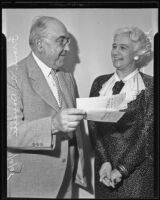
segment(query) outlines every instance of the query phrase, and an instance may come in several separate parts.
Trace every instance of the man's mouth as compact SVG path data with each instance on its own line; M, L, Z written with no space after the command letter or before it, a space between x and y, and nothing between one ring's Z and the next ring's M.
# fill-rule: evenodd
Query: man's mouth
M66 53L62 53L61 56L66 56Z

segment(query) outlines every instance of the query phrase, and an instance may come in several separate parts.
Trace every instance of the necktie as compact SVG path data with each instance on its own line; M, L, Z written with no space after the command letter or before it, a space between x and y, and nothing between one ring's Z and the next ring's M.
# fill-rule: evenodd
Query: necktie
M113 93L113 95L119 94L124 85L124 82L122 80L120 81L115 82L115 84L112 89Z
M55 84L57 91L57 99L56 97L57 101L57 102L60 108L62 108L63 101L62 97L62 93L59 81L57 76L57 72L56 71L52 69L51 72L52 77L55 83Z
M60 109L65 108L66 108L66 106L65 102L63 98L63 93L61 89L59 81L57 75L57 71L52 69L51 72L52 77L55 83L57 90L57 97L59 97L55 99L57 99L57 103L58 103ZM71 139L73 139L73 132L69 132L66 136L67 136ZM75 142L71 140L70 143L71 146L73 142L74 144Z

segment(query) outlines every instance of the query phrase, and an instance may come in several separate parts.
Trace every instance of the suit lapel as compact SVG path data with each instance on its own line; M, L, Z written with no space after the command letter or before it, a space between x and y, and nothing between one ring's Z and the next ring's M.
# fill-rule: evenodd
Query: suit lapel
M59 108L56 100L45 78L41 70L34 59L31 53L28 58L27 64L29 77L31 79L31 83L35 91L43 100L57 111L59 111Z

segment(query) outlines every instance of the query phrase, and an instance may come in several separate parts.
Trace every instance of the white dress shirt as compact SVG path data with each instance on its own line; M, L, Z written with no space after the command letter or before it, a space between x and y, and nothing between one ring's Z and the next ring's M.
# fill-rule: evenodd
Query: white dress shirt
M128 75L122 80L125 84L120 92L120 94L125 93L126 95L126 102L128 103L133 100L135 100L138 94L140 94L141 91L145 89L145 86L142 78L140 74L139 73L138 69L137 69ZM107 96L108 98L112 96L112 89L115 83L115 82L120 81L120 79L117 74L116 71L113 76L106 82L103 84L102 88L99 92L100 96Z
M52 69L49 67L44 63L32 52L32 54L35 60L42 72L52 92L56 99L58 104L59 104L58 95L57 87L56 87L54 79L52 78L51 71Z

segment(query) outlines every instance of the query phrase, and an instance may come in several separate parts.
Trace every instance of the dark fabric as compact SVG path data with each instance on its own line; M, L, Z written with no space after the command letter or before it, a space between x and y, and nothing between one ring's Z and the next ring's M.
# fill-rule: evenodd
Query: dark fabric
M128 108L124 110L126 112L121 119L116 123L112 123L96 122L90 121L88 122L89 128L89 133L93 147L95 150L95 197L108 199L113 198L151 198L154 196L153 187L154 183L153 170L153 77L140 73L143 79L146 89L141 91L141 92L136 99L128 103ZM102 164L107 161L111 162L113 169L122 164L127 170L129 174L127 177L124 177L122 182L116 185L115 189L106 187L105 185L99 182L99 171ZM90 97L99 96L99 92L103 85L113 74L108 75L104 75L96 78L91 88Z
M124 85L124 82L122 80L120 81L115 82L115 83L112 89L113 93L113 95L119 94L122 89Z
M76 148L77 144L77 143L75 135L69 140L69 146L75 146Z

